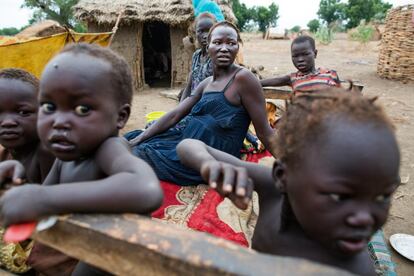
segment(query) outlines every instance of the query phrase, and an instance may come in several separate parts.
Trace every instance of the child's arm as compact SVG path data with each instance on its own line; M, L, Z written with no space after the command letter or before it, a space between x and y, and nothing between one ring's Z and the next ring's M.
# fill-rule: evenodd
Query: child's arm
M44 182L54 164L56 158L52 155L50 151L40 145L37 154L37 160L40 172L41 180L42 184Z
M148 213L159 207L162 201L162 191L155 173L147 164L130 153L128 146L121 138L109 138L101 145L95 156L95 160L98 166L107 177L97 180L47 186L29 185L11 189L1 198L0 202L3 224L8 225L26 221L38 220L43 217L51 215L73 213ZM45 181L49 181L49 176L53 176L52 172ZM60 170L65 170L64 166L60 166ZM55 165L51 171L58 169Z
M284 86L291 85L291 80L290 75L286 75L286 76L272 78L261 80L260 82L262 86L262 87L271 86Z
M268 167L262 166L254 163L243 161L231 155L208 146L204 143L198 140L190 139L186 139L178 144L177 151L181 162L185 165L195 170L200 172L202 176L212 188L216 188L221 194L229 196L238 207L242 208L246 208L246 199L250 200L251 196L251 192L254 183L254 188L258 193L260 197L268 192L269 189L274 189L274 181L272 175L272 169Z

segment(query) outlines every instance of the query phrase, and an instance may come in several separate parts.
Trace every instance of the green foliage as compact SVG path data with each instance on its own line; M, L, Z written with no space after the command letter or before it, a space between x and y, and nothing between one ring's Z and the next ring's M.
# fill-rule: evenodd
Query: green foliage
M293 27L290 29L291 34L292 33L299 33L301 29L301 27L297 25Z
M371 25L366 24L365 21L362 20L360 24L356 29L356 30L350 33L350 38L353 40L358 41L363 44L365 44L369 42L372 38L374 34L375 30L375 28Z
M326 26L321 26L318 30L315 35L316 39L322 44L327 45L331 43L333 41L334 37L334 33L331 29Z
M265 32L268 27L272 27L277 25L277 21L279 17L279 8L276 4L272 3L268 8L261 6L255 6L251 8L247 8L245 4L241 4L239 0L232 0L233 11L236 17L238 22L238 26L241 31L245 31L247 28L251 28L253 22L257 24L260 31Z
M247 8L245 4L243 3L241 4L239 0L232 0L232 5L233 11L237 19L237 24L239 28L241 31L245 31L250 20L252 20L254 16L252 9Z
M261 32L266 32L267 28L271 27L275 27L277 25L277 21L279 18L279 13L278 15L279 7L274 3L273 3L267 8L262 6L254 7L252 8L254 12L254 19L257 23Z
M14 27L9 27L11 28L6 28L0 29L0 35L3 36L12 36L18 33L19 33L20 30Z
M72 29L79 31L87 29L82 25L75 19L73 14L72 7L77 4L80 0L25 0L23 6L34 10L33 18L29 21L31 24L45 19L49 19L54 20L58 22L62 25L65 25Z
M309 21L307 25L308 29L309 27L310 32L315 33L316 33L320 26L320 23L318 19L314 19L310 21Z
M342 1L340 0L321 0L319 5L319 9L317 13L320 19L322 19L328 26L334 22L338 20L343 19L344 17L345 4L340 2Z
M353 28L359 25L362 19L368 22L374 19L380 20L384 19L387 12L392 6L392 5L381 0L349 0L345 10L345 14L347 19L348 19L347 28Z

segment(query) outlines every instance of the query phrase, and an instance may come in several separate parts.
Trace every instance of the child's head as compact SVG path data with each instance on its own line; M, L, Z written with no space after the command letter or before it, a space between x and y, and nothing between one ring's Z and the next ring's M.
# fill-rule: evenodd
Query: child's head
M228 66L233 63L237 55L239 48L239 44L241 41L240 33L238 29L235 25L230 22L226 21L222 21L215 24L210 30L208 37L208 52L213 64L217 66L224 67Z
M211 27L217 22L215 17L211 13L205 12L197 16L196 20L195 21L195 31L198 44L203 48L207 48L207 38Z
M364 249L372 234L384 224L388 215L391 196L399 182L399 169L400 155L393 127L381 108L370 100L356 94L339 91L327 91L329 92L299 97L288 106L286 114L281 120L279 135L276 143L280 161L274 165L274 174L277 185L286 194L286 198L294 215L308 237L318 242L334 253L341 255L355 255Z
M37 143L38 139L36 128L38 105L37 97L39 85L38 80L36 77L24 70L14 68L0 70L0 144L4 147L11 150L17 150L27 146L32 147L34 142Z
M310 73L315 70L315 59L317 55L317 51L315 45L315 41L312 37L305 35L296 37L291 44L291 55L292 61L295 67L301 72L305 74Z
M111 136L117 136L119 129L123 128L129 116L133 90L131 73L125 60L109 49L89 44L72 44L64 49L46 65L40 83L39 103L41 107L38 120L38 130L40 139L57 158L64 160L72 160L91 155L101 143Z

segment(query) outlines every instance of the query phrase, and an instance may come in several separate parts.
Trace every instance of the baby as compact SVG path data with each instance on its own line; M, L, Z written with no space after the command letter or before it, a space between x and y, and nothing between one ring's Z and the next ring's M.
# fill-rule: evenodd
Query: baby
M253 186L259 195L260 213L252 241L252 247L260 252L278 255L300 257L338 267L360 275L375 275L374 269L367 250L367 244L371 237L387 220L391 197L399 183L399 171L400 155L393 127L381 108L361 95L339 91L327 91L324 93L304 94L294 99L280 123L280 131L274 141L278 159L271 168L243 161L207 146L200 141L194 140L185 140L178 145L177 150L182 162L188 166L199 171L210 186L231 199L238 207L245 208L251 197Z
M7 181L19 184L23 178L32 183L39 183L43 182L51 167L55 158L41 144L37 133L36 126L38 108L39 104L37 99L38 95L39 83L37 78L28 72L21 69L13 68L0 70L0 144L4 149L1 161L8 159L14 159L9 161L0 163L0 168L9 172L0 177L0 183ZM21 163L24 168L17 170L12 169L16 166L17 161ZM10 174L14 171L14 175ZM25 175L22 174L25 170Z
M332 87L340 87L340 81L336 71L321 68L315 69L315 60L318 52L315 46L315 42L313 38L309 36L300 36L293 40L291 47L291 55L293 64L298 70L298 71L285 76L261 80L262 87L269 86L291 86L294 92L294 93L301 92L308 92L317 91Z
M57 159L42 185L25 185L13 188L6 192L0 200L1 219L5 226L22 222L35 221L48 216L71 213L138 213L147 214L159 207L162 200L162 191L155 173L146 163L130 153L129 146L123 138L118 137L119 130L123 128L129 118L133 91L131 73L124 59L108 49L88 44L72 44L64 49L46 65L41 79L39 97L40 108L37 121L37 132L42 143ZM71 273L71 268L58 268L64 263L59 256L54 264L50 252L41 246L38 250L34 249L29 259L30 263L39 273L60 275ZM50 263L46 268L44 260ZM6 173L0 170L0 176Z

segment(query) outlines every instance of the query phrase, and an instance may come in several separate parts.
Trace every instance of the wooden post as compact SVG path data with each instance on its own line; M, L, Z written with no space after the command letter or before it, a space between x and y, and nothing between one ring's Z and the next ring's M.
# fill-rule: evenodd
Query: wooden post
M352 275L344 271L314 263L298 258L282 257L260 254L231 242L203 233L189 230L164 222L136 215L72 215L59 219L56 225L49 229L35 234L36 240L92 265L117 275L290 275Z

